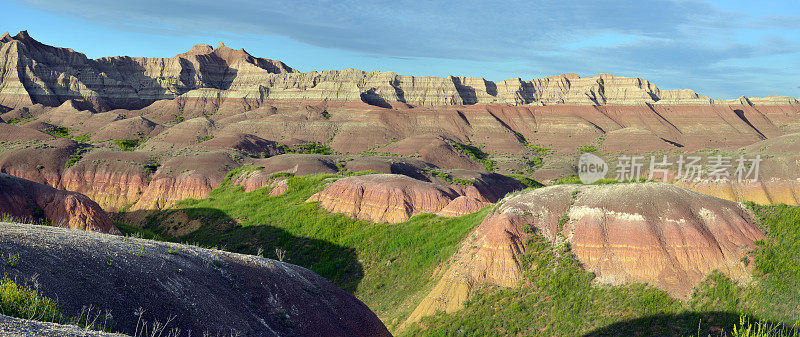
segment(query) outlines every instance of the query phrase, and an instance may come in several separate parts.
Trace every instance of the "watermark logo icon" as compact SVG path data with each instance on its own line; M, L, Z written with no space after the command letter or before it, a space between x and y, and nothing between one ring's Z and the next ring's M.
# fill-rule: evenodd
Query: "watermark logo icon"
M590 153L585 153L578 159L578 174L580 179L583 184L591 184L599 180L604 178L609 169L608 165L604 160L597 156Z

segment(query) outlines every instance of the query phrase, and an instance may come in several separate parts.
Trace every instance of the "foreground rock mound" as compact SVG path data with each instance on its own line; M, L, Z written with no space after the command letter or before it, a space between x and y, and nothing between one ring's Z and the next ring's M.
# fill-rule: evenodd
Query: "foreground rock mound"
M750 273L741 260L755 245L755 241L765 239L747 210L740 204L716 198L671 185L656 183L634 183L596 186L562 185L543 188L512 197L490 214L470 236L454 257L455 261L437 286L411 315L411 322L439 310L456 311L474 285L485 283L512 287L522 280L521 257L530 235L541 235L554 244L569 243L572 251L588 271L595 273L598 282L612 284L640 282L650 284L680 298L685 298L708 273L718 270L737 281L749 281Z
M48 186L12 176L0 172L0 213L16 218L37 221L47 221L54 226L116 234L120 233L106 213L101 209L99 205L87 197L78 193L60 190Z
M377 317L360 301L309 270L293 265L263 258L195 247L50 227L2 223L0 227L0 251L19 252L20 262L15 268L0 265L0 272L36 284L43 295L58 299L65 312L76 316L84 305L110 311L117 330L132 335L136 330L138 318L134 313L140 308L144 309L143 320L164 322L174 316L167 329L178 328L185 333L191 330L194 335L210 334L226 336L234 332L239 336L389 336L388 331Z

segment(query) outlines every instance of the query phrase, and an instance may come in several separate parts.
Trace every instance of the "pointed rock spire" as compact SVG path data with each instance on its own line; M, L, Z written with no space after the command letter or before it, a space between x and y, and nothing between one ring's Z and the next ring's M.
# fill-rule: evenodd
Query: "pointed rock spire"
M14 38L18 40L31 39L30 35L29 35L27 30L22 30L24 31L20 31Z

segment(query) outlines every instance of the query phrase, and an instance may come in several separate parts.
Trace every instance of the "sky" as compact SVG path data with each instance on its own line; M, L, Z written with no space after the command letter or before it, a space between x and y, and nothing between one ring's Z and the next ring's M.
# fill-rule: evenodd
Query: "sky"
M353 68L369 71L379 70L417 76L471 76L496 81L512 78L529 79L568 73L590 76L603 73L648 79L662 89L690 88L714 98L777 95L800 96L800 0L753 1L733 0L588 0L461 1L271 0L149 0L127 1L89 0L2 0L4 12L0 30L13 34L26 29L32 37L46 44L71 48L93 58L122 55L156 57L171 57L201 43L245 49L254 56L280 60L302 72Z

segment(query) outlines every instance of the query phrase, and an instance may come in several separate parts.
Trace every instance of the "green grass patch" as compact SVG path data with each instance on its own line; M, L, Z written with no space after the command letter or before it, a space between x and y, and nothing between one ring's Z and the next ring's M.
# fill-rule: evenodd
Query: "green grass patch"
M156 172L160 166L160 165L155 159L151 159L146 162L146 163L142 164L142 167L145 173L152 174Z
M61 312L57 301L46 297L40 294L35 290L26 284L4 276L0 281L0 312L5 315L13 317L49 322L62 323L66 322L68 317Z
M518 181L524 185L528 188L538 188L546 186L538 181L527 176L521 175L506 175Z
M454 178L450 173L434 169L427 171L432 175L440 178L446 182L450 184L465 185L473 185L473 182L469 180L460 178Z
M80 134L82 135L77 135L73 137L73 141L74 140L78 142L87 143L91 140L91 134Z
M74 154L70 156L70 157L65 164L65 167L68 168L72 166L82 159L83 154L84 154L89 151L89 150L90 149L81 147L82 148L78 148Z
M324 144L311 143L307 143L299 146L297 153L309 154L313 154L330 155L335 153L328 145Z
M484 152L479 148L471 145L458 143L456 142L451 142L450 144L457 149L472 159L481 163L485 165L484 166L485 170L490 171L496 171L496 162L490 158L488 154Z
M229 182L238 174L234 171L220 187L212 191L209 197L201 200L190 199L179 202L171 209L149 218L144 235L155 234L165 236L163 229L172 226L168 221L170 212L183 211L192 219L201 219L206 225L190 235L167 239L177 242L190 242L209 247L223 247L227 250L254 255L263 251L267 257L279 258L271 252L285 250L284 260L310 269L357 296L391 327L398 324L408 315L437 280L433 276L436 268L446 262L455 251L459 242L486 216L488 208L476 213L456 218L445 218L430 214L418 215L403 223L395 224L367 222L328 212L315 203L305 202L310 196L323 188L325 184L340 177L332 175L286 176L289 188L284 195L276 197L269 196L270 188L264 188L245 193L242 188ZM124 232L132 233L128 227L120 226Z
M136 149L140 143L140 139L117 139L113 140L114 145L115 143L121 150L126 151L132 151Z
M582 184L580 178L576 175L570 175L565 177L556 180L553 184L555 185L570 184ZM618 180L613 178L602 178L591 184L594 185L598 185L611 184L622 183ZM638 182L643 182L647 180L635 181Z
M598 151L597 147L589 145L587 146L583 146L578 148L578 149L580 152L589 153L597 152Z
M61 126L55 126L53 129L44 131L43 132L51 135L52 136L62 138L72 138L71 135L71 130L68 128Z

